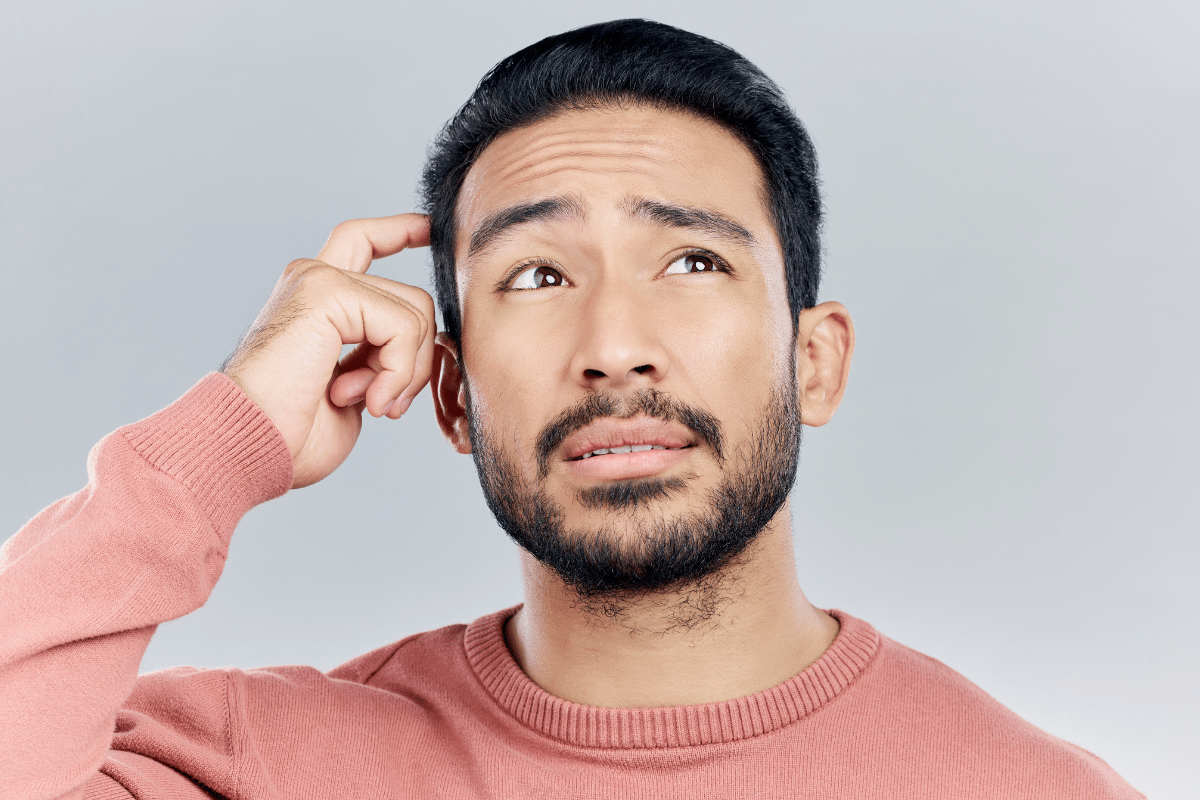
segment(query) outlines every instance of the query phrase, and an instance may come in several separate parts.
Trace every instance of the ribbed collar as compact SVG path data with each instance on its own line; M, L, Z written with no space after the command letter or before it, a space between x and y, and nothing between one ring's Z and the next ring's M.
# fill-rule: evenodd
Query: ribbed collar
M791 724L828 703L853 682L879 650L879 635L872 626L837 609L828 612L840 622L840 631L827 651L804 671L785 682L763 692L729 701L689 706L617 709L582 705L554 697L533 683L518 666L504 642L503 625L518 608L512 608L477 619L467 627L464 644L468 661L484 687L501 706L527 727L570 745L600 748L659 748L693 746L735 741L767 733Z

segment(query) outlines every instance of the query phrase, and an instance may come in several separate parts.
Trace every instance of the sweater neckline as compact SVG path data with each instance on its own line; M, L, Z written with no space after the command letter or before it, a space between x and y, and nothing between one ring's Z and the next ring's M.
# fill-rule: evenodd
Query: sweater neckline
M816 661L795 677L765 691L732 700L699 705L649 708L608 708L583 705L554 697L530 680L515 662L504 640L503 625L521 606L517 606L479 618L466 628L464 643L467 659L485 689L499 705L529 729L570 745L607 749L641 749L696 746L737 741L769 733L800 720L830 702L853 682L879 651L880 636L871 625L838 610L829 610L841 626L831 646Z

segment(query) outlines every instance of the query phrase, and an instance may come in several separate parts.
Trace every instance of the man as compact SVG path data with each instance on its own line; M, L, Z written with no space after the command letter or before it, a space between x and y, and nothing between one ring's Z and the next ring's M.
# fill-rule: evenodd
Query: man
M45 510L4 546L0 600L5 637L0 649L0 793L6 798L565 796L610 797L1138 797L1104 762L1025 723L953 671L890 640L846 613L820 611L805 600L794 573L788 493L795 476L801 422L821 426L833 416L845 387L854 340L849 314L837 303L817 304L820 209L810 140L770 80L728 47L666 26L634 20L592 26L541 41L497 65L434 143L423 180L428 213L341 224L315 259L290 264L252 330L226 365L166 410L108 436L91 455L89 487ZM137 664L157 624L200 607L218 578L234 525L251 506L328 476L352 450L364 411L398 420L427 383L447 440L475 459L489 507L522 549L525 604L473 622L410 637L323 674L310 669L172 670L136 678ZM430 243L445 331L435 332L433 300L421 290L368 274L371 260Z

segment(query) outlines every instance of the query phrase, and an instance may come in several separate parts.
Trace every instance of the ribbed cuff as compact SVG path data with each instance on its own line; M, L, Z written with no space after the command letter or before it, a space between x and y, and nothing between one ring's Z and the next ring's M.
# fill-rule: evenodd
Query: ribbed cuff
M293 480L291 455L285 440L268 416L222 373L209 373L178 400L156 414L120 430L126 439L151 465L188 487L222 539L227 541L237 523L250 508L286 493Z

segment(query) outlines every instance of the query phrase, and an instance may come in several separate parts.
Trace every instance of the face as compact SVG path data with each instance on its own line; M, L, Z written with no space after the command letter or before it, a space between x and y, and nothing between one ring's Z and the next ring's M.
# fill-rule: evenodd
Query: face
M701 577L728 562L780 510L792 482L799 439L793 324L787 304L781 248L767 210L760 171L748 148L723 128L685 113L637 108L572 111L501 136L486 149L466 177L458 209L457 274L462 323L460 364L469 379L470 439L489 501L505 529L576 588L586 591L646 590Z

